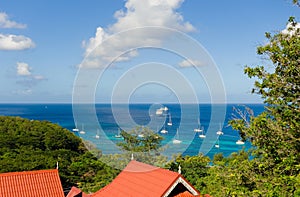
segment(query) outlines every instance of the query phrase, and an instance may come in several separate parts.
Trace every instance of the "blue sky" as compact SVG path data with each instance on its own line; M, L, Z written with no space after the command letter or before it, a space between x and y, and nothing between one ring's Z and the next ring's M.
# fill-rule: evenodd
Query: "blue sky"
M82 63L89 53L104 40L117 33L131 28L147 26L159 26L171 28L182 32L202 45L214 61L225 89L227 103L246 103L261 102L259 96L250 94L254 81L247 78L243 73L243 66L263 64L271 67L268 62L256 55L256 46L266 43L264 32L277 32L285 29L289 16L295 16L299 21L300 15L300 9L293 5L291 0L255 0L247 1L235 0L225 1L193 0L168 0L164 1L148 0L102 0L81 0L71 1L47 0L39 1L29 0L16 2L5 0L0 2L0 84L1 89L0 102L4 103L11 102L15 103L34 102L72 102L72 96L74 84L79 68L94 71L102 67L89 68ZM96 102L110 102L112 94L122 96L123 92L112 93L112 89L126 74L133 74L130 70L138 65L150 62L155 62L170 66L180 73L195 90L200 102L211 102L209 87L205 77L198 73L180 57L168 51L149 49L141 49L127 53L106 70L97 83L97 89L94 94ZM129 100L135 102L175 102L179 100L178 95L182 95L186 92L178 93L171 87L161 85L158 80L154 83L142 84L137 88L133 88ZM109 57L126 45L129 46L133 43L137 45L146 43L145 39L151 37L150 32L136 37L124 38L121 46L112 46L103 53L102 57ZM153 42L161 43L169 36L156 34ZM175 81L179 85L184 83L178 79L166 74L168 78ZM124 82L124 87L130 83ZM199 66L194 60L195 67Z

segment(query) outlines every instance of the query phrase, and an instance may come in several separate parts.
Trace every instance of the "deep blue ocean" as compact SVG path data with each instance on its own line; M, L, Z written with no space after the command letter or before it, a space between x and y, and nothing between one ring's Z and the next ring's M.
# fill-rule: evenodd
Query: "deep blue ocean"
M86 133L74 132L77 135L93 144L105 154L116 153L120 151L115 145L123 139L116 137L119 129L130 130L137 126L148 127L164 137L163 144L164 149L163 153L168 156L175 154L181 153L185 155L195 155L202 153L211 157L216 153L220 152L227 156L244 148L249 149L252 145L248 142L242 145L235 144L240 138L238 132L234 130L228 125L228 121L232 119L235 113L233 107L242 109L246 106L252 109L255 115L260 114L264 109L264 104L245 104L241 105L235 104L220 104L212 106L211 104L202 104L198 105L194 104L166 104L161 106L149 104L132 104L126 105L120 104L112 106L111 104L96 104L91 108L84 105L76 108L70 104L0 104L0 115L5 116L18 116L29 119L40 120L46 120L59 125L73 132L74 128L85 131ZM156 114L156 110L160 107L167 107L168 111L163 111L163 114ZM198 133L193 130L200 125L203 129L203 133ZM173 144L173 139L178 139L182 142L179 144ZM222 130L223 135L216 135L217 130ZM167 129L168 133L162 134L161 129ZM88 113L92 110L92 114L96 114L96 119ZM206 138L200 138L199 134L204 134ZM172 125L168 124L172 121Z

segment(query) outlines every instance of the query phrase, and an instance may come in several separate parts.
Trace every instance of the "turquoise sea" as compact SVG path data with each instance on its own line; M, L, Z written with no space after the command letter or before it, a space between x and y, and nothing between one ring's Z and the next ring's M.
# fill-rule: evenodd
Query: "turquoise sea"
M252 109L255 116L264 110L264 104L220 104L216 105L206 104L167 104L163 105L143 104L123 104L113 105L109 104L83 105L72 106L72 104L0 104L0 115L11 116L19 116L25 118L37 120L46 120L58 124L74 133L84 139L92 143L105 154L115 153L119 151L115 144L123 139L116 137L119 129L129 130L137 126L142 126L147 127L160 134L164 137L163 143L164 149L164 154L169 156L176 153L181 153L185 155L194 155L202 153L211 157L217 152L221 152L226 156L243 148L249 149L252 145L248 142L242 145L235 144L240 138L238 132L229 127L227 122L234 117L234 113L233 106L242 109L246 106ZM169 109L160 114L155 113L161 107ZM199 127L203 127L203 132L195 132L194 129ZM173 144L173 139L178 139L182 142L179 144ZM161 129L167 129L168 133L162 134ZM223 131L223 135L216 135L219 130ZM199 138L201 134L205 135L205 138ZM74 128L78 128L78 132L73 131ZM80 131L85 130L84 134Z

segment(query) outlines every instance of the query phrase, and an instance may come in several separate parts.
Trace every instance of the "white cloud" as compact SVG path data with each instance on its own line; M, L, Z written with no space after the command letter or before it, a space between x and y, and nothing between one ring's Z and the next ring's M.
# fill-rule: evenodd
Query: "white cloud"
M195 66L200 67L198 66L203 66L203 63L199 62L201 61L195 60L186 59L182 61L179 63L180 68L181 67L190 67Z
M32 89L27 89L23 90L19 90L13 91L13 94L22 95L32 95L33 91Z
M32 77L36 80L44 80L46 78L44 76L40 75L35 75Z
M17 75L22 76L29 76L31 75L31 71L30 71L31 69L27 63L22 62L18 62L17 65Z
M140 29L132 34L121 38L117 33L130 29L139 28L152 26L157 27L165 27L174 29L185 32L190 32L196 29L188 22L184 21L183 17L180 13L176 11L184 0L128 0L125 5L125 10L119 10L115 12L114 17L118 20L114 23L106 28L100 27L97 28L95 36L91 38L87 41L83 41L83 46L85 49L85 57L89 55L93 50L93 58L84 62L80 67L99 67L103 66L103 61L110 62L114 59L116 55L128 48L134 48L140 46L159 44L163 41L166 36L171 36L157 31L143 31ZM133 50L115 61L124 61L129 59L138 55L137 50ZM109 45L97 47L101 43L110 36L110 41ZM96 57L101 57L102 60L98 59Z
M25 36L21 35L16 35L10 34L4 35L6 34L0 34L0 50L22 50L30 48L33 48L35 45L31 39ZM3 12L0 12L0 28L26 28L26 25L24 24L18 23L14 21L10 20L7 14Z
M7 14L3 12L0 12L0 28L26 28L26 25L24 24L18 23L14 21L9 20L9 18Z
M108 31L114 33L122 31L128 29L137 27L150 26L159 26L173 28L182 31L188 32L194 30L194 27L188 22L184 22L182 15L175 10L179 8L183 0L167 0L163 1L159 0L128 0L125 5L126 11L120 10L115 13L115 15L117 22L108 28Z
M0 34L0 50L22 50L30 48L33 48L35 45L31 39L22 35L8 35Z
M104 28L98 27L96 30L96 32L95 37L90 38L88 43L85 42L87 41L83 41L83 47L86 48L86 54L88 54L100 44L102 43L102 42L105 38L107 36L104 30L102 29Z
M40 75L36 75L32 74L32 68L26 63L22 62L18 62L17 65L17 75L21 77L23 77L18 79L17 84L19 84L26 87L30 88L34 86L40 82L41 81L46 80L46 78L44 76Z

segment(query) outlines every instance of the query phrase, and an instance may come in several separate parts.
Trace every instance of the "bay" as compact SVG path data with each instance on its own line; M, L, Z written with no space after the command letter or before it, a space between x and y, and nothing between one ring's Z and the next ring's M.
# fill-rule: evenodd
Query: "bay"
M246 106L252 109L255 115L260 114L264 109L264 104L220 104L216 105L206 104L165 104L161 105L155 104L119 104L115 105L107 104L97 104L93 105L97 123L90 121L94 118L89 118L89 110L83 105L81 106L83 110L76 113L72 104L0 104L0 115L7 116L18 116L29 119L50 121L59 125L73 132L74 128L85 131L85 135L78 132L74 133L83 139L92 143L105 154L117 153L121 151L115 145L123 139L116 137L119 129L130 130L137 126L141 126L148 127L164 137L162 144L165 150L162 153L170 157L174 154L195 155L202 153L211 157L216 153L222 153L227 156L242 149L247 149L251 148L251 144L247 142L243 145L237 145L236 141L240 139L238 132L234 130L228 125L228 121L233 118L234 111L233 107L243 108ZM200 133L194 132L194 129L197 128L199 123L203 127L206 138L199 138ZM157 115L155 111L161 107L166 107L169 109L162 115ZM172 144L173 138L178 138L183 142L179 144ZM161 129L165 129L169 132L165 134L160 133ZM216 132L221 129L224 135L217 135ZM171 126L167 124L169 121L173 122ZM219 118L212 117L217 115ZM82 119L77 117L83 117Z

